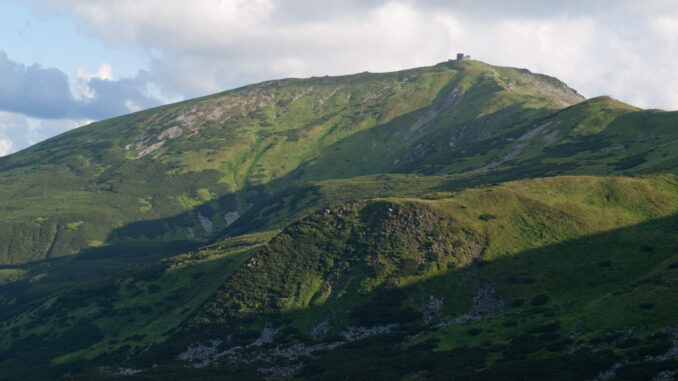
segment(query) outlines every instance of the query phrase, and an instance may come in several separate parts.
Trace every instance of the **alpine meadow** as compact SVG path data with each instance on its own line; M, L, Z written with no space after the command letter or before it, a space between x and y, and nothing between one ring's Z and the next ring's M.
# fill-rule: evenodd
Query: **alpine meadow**
M587 99L554 77L464 58L397 72L273 80L92 123L0 158L0 380L168 380L277 379L306 380L608 380L672 379L678 370L678 112L640 109L605 96Z

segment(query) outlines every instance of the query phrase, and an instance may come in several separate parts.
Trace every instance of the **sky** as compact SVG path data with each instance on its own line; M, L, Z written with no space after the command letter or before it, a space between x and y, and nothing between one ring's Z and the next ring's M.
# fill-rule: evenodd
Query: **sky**
M558 77L587 97L607 95L639 107L678 111L678 0L578 0L560 1L538 0L334 0L115 0L0 0L0 156L13 153L57 134L96 121L163 104L196 97L270 79L390 71L436 64L463 52L492 65L520 67Z

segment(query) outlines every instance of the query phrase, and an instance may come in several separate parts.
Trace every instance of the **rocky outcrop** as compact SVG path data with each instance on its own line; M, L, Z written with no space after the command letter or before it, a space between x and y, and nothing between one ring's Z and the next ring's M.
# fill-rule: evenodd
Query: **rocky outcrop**
M498 315L502 313L506 312L509 302L509 298L503 298L497 295L496 285L492 284L487 284L485 287L479 288L476 295L474 296L471 308L468 312L455 318L435 325L434 327L436 328L464 323L470 321L474 321Z
M160 134L157 138L158 140L162 140L166 138L173 139L177 138L183 134L183 129L177 126L175 126L167 129Z

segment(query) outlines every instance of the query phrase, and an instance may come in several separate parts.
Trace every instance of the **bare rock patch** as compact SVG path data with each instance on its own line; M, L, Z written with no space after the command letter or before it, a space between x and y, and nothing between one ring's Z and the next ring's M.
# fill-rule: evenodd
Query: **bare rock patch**
M162 140L166 138L173 139L177 138L183 134L183 129L177 126L174 126L167 129L160 134L157 138L158 140Z

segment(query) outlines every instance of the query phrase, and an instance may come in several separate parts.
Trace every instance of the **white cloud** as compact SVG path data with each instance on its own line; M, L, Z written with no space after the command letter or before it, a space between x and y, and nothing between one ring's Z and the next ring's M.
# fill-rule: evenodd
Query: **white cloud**
M189 2L176 0L124 0L114 1L69 0L59 3L79 19L84 32L106 41L112 47L128 46L148 50L151 63L149 77L166 96L192 97L262 80L291 76L331 75L365 71L384 71L435 64L461 51L492 64L524 67L558 77L588 96L607 94L640 106L678 109L678 97L672 84L678 63L678 3L659 0L618 0L613 7L607 0L575 0L557 3L534 0L503 1L487 0L480 7L475 0L444 1L440 0L386 0L327 2L304 0L275 1L271 0L206 0ZM42 7L59 7L43 0L34 0Z
M12 141L6 138L0 138L0 156L4 156L12 152L12 149L13 145Z
M92 120L82 119L40 119L32 118L16 113L0 111L0 146L0 153L8 154L22 149L56 135L92 122Z
M134 101L128 99L128 100L125 101L125 105L130 112L135 112L143 109L141 106L135 103L134 102Z
M0 111L0 156L3 156L25 147L29 145L28 141L29 127L27 119L19 114L11 113ZM20 147L23 143L24 147Z
M29 145L35 144L48 138L76 128L83 126L92 122L92 120L82 119L63 119L43 120L28 118L31 134L31 141L29 141Z
M105 62L101 64L96 72L90 72L81 65L78 69L76 75L78 81L74 85L71 90L76 98L80 99L84 98L88 100L94 99L96 94L89 86L89 82L94 78L102 80L111 81L113 80L113 69L111 65Z
M434 20L441 17L439 12L423 12L407 3L395 1L364 9L360 8L339 11L342 17L316 17L320 13L315 13L302 20L291 20L283 4L265 0L253 1L206 1L190 2L149 0L140 5L137 1L95 2L70 1L72 12L80 18L87 32L105 39L112 46L141 46L160 53L151 55L152 64L151 76L166 95L195 96L253 82L277 77L351 73L359 71L383 71L432 64L448 58L452 50L447 32L453 17L449 16L443 22ZM310 3L296 2L298 9Z
M147 85L150 81L148 73L141 71L133 78L124 78L113 80L113 68L105 63L101 64L98 70L92 73L82 68L78 72L78 84L73 85L66 74L55 68L45 68L37 64L27 66L10 59L4 51L0 50L0 111L20 113L29 117L52 119L103 119L158 105L162 103L148 92ZM135 105L131 109L128 105Z
M668 40L675 40L678 36L678 20L675 16L673 17L664 16L660 16L655 18L653 22L653 27L656 33Z

